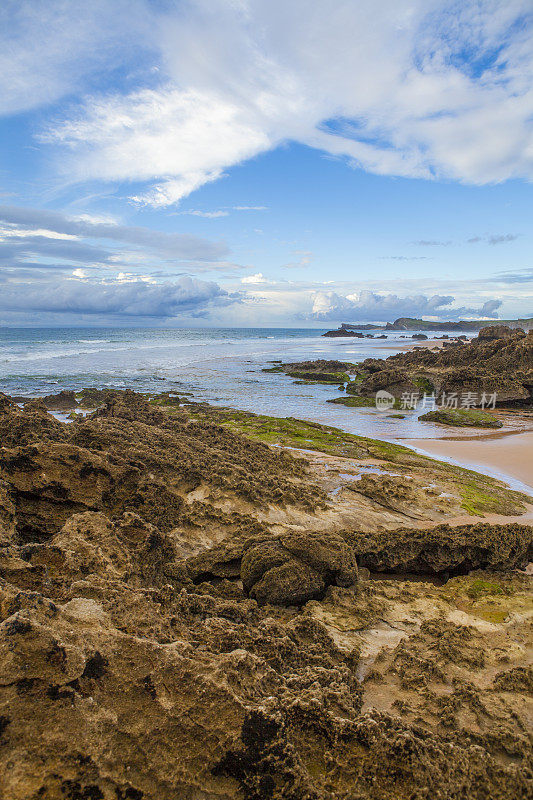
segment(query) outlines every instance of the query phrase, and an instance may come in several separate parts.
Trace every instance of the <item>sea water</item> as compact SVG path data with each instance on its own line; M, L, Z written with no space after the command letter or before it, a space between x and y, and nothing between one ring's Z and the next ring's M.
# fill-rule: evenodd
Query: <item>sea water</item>
M285 417L290 416L331 425L366 436L389 439L443 434L442 428L418 421L419 412L406 412L406 420L392 419L389 413L372 408L351 408L326 403L328 399L342 395L335 386L315 385L298 385L287 375L262 372L274 360L293 361L328 359L357 362L369 357L387 358L408 341L405 334L393 332L387 334L387 339L367 338L323 338L324 329L206 328L184 329L166 328L0 328L0 391L10 395L39 396L56 393L63 389L79 390L85 387L128 389L151 394L168 391L178 394L190 392L193 398L262 414Z

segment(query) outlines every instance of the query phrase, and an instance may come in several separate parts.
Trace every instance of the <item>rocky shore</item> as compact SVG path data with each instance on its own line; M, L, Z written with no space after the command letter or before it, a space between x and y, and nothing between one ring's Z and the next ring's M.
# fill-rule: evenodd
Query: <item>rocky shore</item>
M357 364L338 361L313 361L280 365L271 369L303 380L324 383L337 383L350 397L334 398L330 401L355 406L374 405L377 392L388 392L396 401L411 398L413 403L425 394L433 395L436 401L441 400L448 413L443 413L438 421L447 424L472 426L484 424L480 412L470 412L478 406L531 410L533 406L533 333L498 325L484 328L470 341L461 338L442 342L442 348L422 346L392 355L386 359L368 358ZM488 416L484 423L492 424Z
M533 555L530 499L484 476L419 456L408 449L298 420L280 420L214 407L164 393L149 400L133 393L90 390L75 396L53 396L20 404L0 396L0 796L16 800L159 800L223 798L312 800L417 798L527 798L532 792L532 752L528 734L533 688L531 664L531 578L524 570ZM59 422L48 410L74 403L73 422ZM92 403L95 410L83 416L78 410ZM329 364L323 374L337 373L338 364Z
M339 330L348 332L368 330L405 331L413 330L417 331L440 332L458 331L463 332L476 332L496 324L503 325L512 329L521 328L527 330L533 329L533 319L529 318L509 320L501 320L496 323L495 319L477 320L445 321L439 322L432 320L425 320L421 318L400 317L393 322L388 322L384 325L374 324L364 324L342 323Z

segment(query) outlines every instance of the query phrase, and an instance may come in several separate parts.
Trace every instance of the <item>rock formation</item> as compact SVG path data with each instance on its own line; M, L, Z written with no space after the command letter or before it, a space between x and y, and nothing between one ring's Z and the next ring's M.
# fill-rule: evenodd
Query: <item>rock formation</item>
M532 753L526 727L532 677L527 662L528 577L519 570L531 554L531 527L516 525L440 526L430 530L311 532L282 516L281 508L303 509L328 523L330 511L325 494L310 482L306 461L175 410L169 415L132 393L116 393L96 413L67 425L54 419L38 401L21 408L0 395L0 797L10 800L229 800L355 800L460 798L510 800L532 796ZM441 588L429 583L387 579L389 573L407 570L454 577ZM278 519L270 527L258 519L259 511L270 504ZM392 500L407 497L406 477L388 490ZM366 498L378 491L367 475ZM368 579L368 570L381 572L382 580Z

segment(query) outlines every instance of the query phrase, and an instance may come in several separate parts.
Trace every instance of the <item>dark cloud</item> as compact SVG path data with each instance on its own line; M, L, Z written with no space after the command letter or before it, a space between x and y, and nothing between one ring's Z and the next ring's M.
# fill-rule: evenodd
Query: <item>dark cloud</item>
M480 308L450 308L456 299L452 296L434 295L430 297L423 295L415 295L403 297L394 294L380 295L370 291L362 291L356 299L339 295L334 292L316 292L311 318L326 321L390 321L400 317L435 317L448 320L458 319L464 316L475 316L496 317L495 310L501 306L501 300L490 300Z
M184 277L177 281L154 284L138 280L125 282L113 281L90 281L60 278L36 285L28 282L18 282L4 283L0 297L0 312L15 312L93 315L115 317L173 318L181 314L196 315L213 305L225 305L239 301L239 295L230 295L214 282L201 281L190 277Z
M4 205L0 207L0 221L28 230L43 229L85 238L105 239L146 248L163 258L182 259L191 259L201 261L216 261L226 256L229 251L225 242L215 242L187 234L173 233L166 233L142 227L121 225L113 223L71 218L55 211Z
M491 301L486 301L477 313L482 317L492 318L497 316L496 312L498 308L502 307L502 301L498 300L489 300Z

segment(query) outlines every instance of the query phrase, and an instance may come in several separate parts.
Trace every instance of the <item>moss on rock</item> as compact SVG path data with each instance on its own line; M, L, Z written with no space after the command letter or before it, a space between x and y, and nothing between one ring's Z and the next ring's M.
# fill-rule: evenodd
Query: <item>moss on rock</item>
M504 424L490 413L482 410L474 409L451 409L437 409L429 412L418 418L422 421L432 422L457 427L470 427L501 428Z

